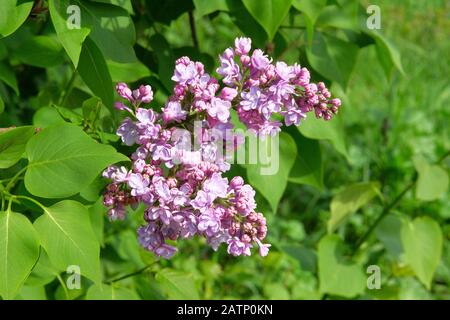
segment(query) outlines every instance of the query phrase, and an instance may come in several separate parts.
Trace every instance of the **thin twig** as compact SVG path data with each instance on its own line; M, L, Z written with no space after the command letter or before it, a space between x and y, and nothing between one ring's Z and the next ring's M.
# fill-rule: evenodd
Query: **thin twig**
M384 208L378 217L364 234L358 241L355 246L352 253L354 255L359 249L362 245L369 237L378 225L389 212L399 203L406 193L414 187L417 181L418 177L417 173L415 173L410 183L388 204ZM450 156L450 149L435 163L439 164L444 161L446 157Z
M6 186L4 190L4 191L9 192L11 188L15 185L16 181L19 180L20 176L25 173L26 169L27 171L28 166L26 166L20 170L14 175Z
M107 284L111 284L125 279L133 276L138 275L144 272L158 261L158 260L136 271L119 277L105 282Z
M60 107L64 106L66 102L68 97L70 94L72 90L76 79L77 73L76 69L75 71L74 69L71 77L67 84L66 88L64 90L61 94L58 104Z
M356 253L363 243L364 243L381 221L390 211L403 197L410 189L412 189L415 184L417 180L417 174L415 174L412 181L408 184L396 198L385 207L381 213L377 218L372 224L363 236L357 242L353 251L353 254Z
M191 33L193 44L196 49L199 49L199 45L197 36L195 22L194 17L192 9L190 12L189 10L189 23L190 25Z
M0 133L2 133L12 130L16 128L16 126L13 126L5 128L0 128Z

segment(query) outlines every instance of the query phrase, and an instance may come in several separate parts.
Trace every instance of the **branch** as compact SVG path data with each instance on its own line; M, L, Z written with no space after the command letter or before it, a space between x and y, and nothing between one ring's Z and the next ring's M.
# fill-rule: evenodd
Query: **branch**
M199 49L199 45L197 36L195 22L193 14L193 10L189 11L189 21L191 32L192 40L195 48L198 49Z
M144 272L158 261L157 259L156 261L136 271L119 277L108 281L105 281L106 284L111 284L125 279L128 278L138 275Z
M417 173L415 173L410 183L388 204L384 208L380 214L365 233L358 241L355 246L352 253L354 255L359 249L362 245L369 237L384 217L387 216L390 211L399 203L406 193L414 187L417 181L418 177ZM450 149L435 163L439 164L444 161L446 157L450 156Z

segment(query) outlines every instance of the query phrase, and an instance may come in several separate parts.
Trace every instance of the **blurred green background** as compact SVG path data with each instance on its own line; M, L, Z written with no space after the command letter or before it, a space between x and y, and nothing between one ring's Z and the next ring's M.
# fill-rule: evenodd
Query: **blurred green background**
M140 272L110 284L118 298L162 299L169 298L238 299L450 299L450 201L448 186L450 136L449 127L450 113L449 58L450 2L443 0L353 1L349 0L307 1L265 1L257 2L236 0L140 1L103 0L99 2L121 5L129 12L135 28L136 38L115 53L103 51L113 82L150 83L155 91L155 108L160 107L170 94L174 58L184 55L202 61L210 72L217 68L217 56L239 36L246 35L252 38L254 46L264 48L274 59L304 65L311 69L313 81L325 81L334 95L342 99L343 105L334 123L287 130L297 142L298 155L288 181L275 182L276 188L286 188L275 210L263 187L250 179L258 191L258 207L267 217L272 250L267 257L229 257L224 247L215 253L199 239L178 242L179 252L172 260L157 262L137 245L135 229L142 221L142 207L123 222L110 223L104 218L105 210L98 200L90 209L97 218L94 223L102 243L101 258L105 281ZM44 0L42 10L38 11L13 33L0 40L0 67L1 127L31 124L42 128L59 121L74 121L69 114L56 110L52 103L76 113L82 101L97 93L81 75L69 87L73 66L57 40L55 54L49 58L37 44L29 45L29 40L39 35L57 39ZM87 293L90 283L85 278L81 290L65 290L54 274L45 270L45 256L38 264L17 298L75 299L99 296L96 292ZM381 30L368 30L365 24L369 15L364 10L370 5L380 6ZM378 266L381 273L381 289L369 289L365 283L372 274L366 271L369 265ZM129 45L139 60L132 63L113 57L127 51ZM62 93L70 87L71 93L61 102ZM104 20L98 30L109 27ZM386 208L392 209L377 221ZM306 166L312 167L306 173L301 170ZM45 45L48 54L54 47ZM246 172L242 167L233 172ZM1 178L10 173L1 171Z

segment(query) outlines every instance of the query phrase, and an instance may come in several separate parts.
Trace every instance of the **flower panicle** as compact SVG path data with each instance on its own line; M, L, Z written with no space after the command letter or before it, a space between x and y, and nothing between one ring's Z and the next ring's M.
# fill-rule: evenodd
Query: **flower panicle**
M316 117L329 120L337 113L341 103L339 99L333 98L323 82L311 83L309 70L297 64L290 66L283 62L274 62L260 49L251 50L251 38L236 38L234 48L227 48L219 57L220 66L216 69L221 81L206 73L203 64L184 57L177 59L172 79L175 83L172 94L159 113L142 106L153 101L153 91L149 85L142 85L133 91L124 83L117 83L116 90L118 95L129 103L117 102L115 108L127 112L131 115L126 117L117 129L117 134L126 146L138 146L131 156L132 168L109 166L102 175L112 182L106 187L103 199L111 220L125 219L127 206L135 207L142 202L145 206L144 216L145 224L138 229L139 243L146 249L161 257L170 258L178 251L172 241L200 236L216 251L222 243L227 244L227 252L232 256L250 255L253 247L258 247L261 257L268 254L270 244L263 243L267 233L266 219L257 209L254 189L238 175L229 180L223 175L231 168L223 154L223 143L232 140L232 149L242 142L238 135L230 137L223 133L232 128L231 113L235 109L239 121L258 136L275 135L281 130L282 118L286 126L298 125L307 118L308 112L313 112ZM198 148L194 151L183 146L191 141L189 131L194 131L193 121L201 122L200 135L194 135ZM209 133L214 129L219 135Z

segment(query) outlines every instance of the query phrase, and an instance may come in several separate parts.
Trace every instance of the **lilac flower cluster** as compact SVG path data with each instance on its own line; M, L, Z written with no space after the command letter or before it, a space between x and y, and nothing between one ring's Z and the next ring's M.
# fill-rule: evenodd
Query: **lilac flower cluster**
M277 114L282 116L286 125L298 124L311 111L328 121L341 105L339 99L331 99L330 94L323 83L311 84L308 70L297 65L289 66L283 62L273 63L261 50L257 49L250 55L251 41L247 38L238 38L235 42L235 49L229 48L220 56L220 66L216 72L222 76L222 89L218 80L205 72L203 64L184 57L177 60L172 79L175 83L173 94L159 113L141 106L154 100L151 86L143 85L133 91L124 83L117 84L116 91L127 103L117 102L115 108L129 113L116 131L127 146L138 145L132 156L132 168L111 166L104 171L103 176L111 180L104 194L104 205L109 208L108 213L111 220L125 219L127 206L145 205L144 217L146 224L138 229L138 236L141 246L159 256L170 259L177 250L173 244L177 239L191 238L195 235L204 237L209 245L216 251L221 243L227 243L229 255L251 255L251 249L257 244L261 256L268 255L270 244L263 244L267 232L266 221L263 215L256 211L255 192L239 175L229 180L223 175L231 166L222 155L223 142L231 142L233 148L238 142L238 137L221 134L232 128L231 113L235 109L241 122L257 135L277 134L282 124L272 118ZM200 134L193 137L198 147L194 150L179 147L191 142L190 132L196 130L193 126L195 121L200 122ZM220 135L211 134L212 130Z
M340 100L336 98L332 99L330 93L322 82L315 84L310 82L310 74L308 70L297 64L290 66L283 62L277 62L273 64L271 59L260 49L256 49L250 55L251 45L251 40L247 38L236 38L235 43L235 49L227 48L220 57L221 66L217 69L217 73L224 77L223 82L227 87L229 91L233 90L236 94L231 101L236 107L240 121L244 123L248 129L255 131L258 135L274 135L280 131L281 122L273 119L273 115L277 114L284 117L285 126L299 125L302 119L306 118L306 112L315 111L316 117L330 120L337 112L341 104Z

